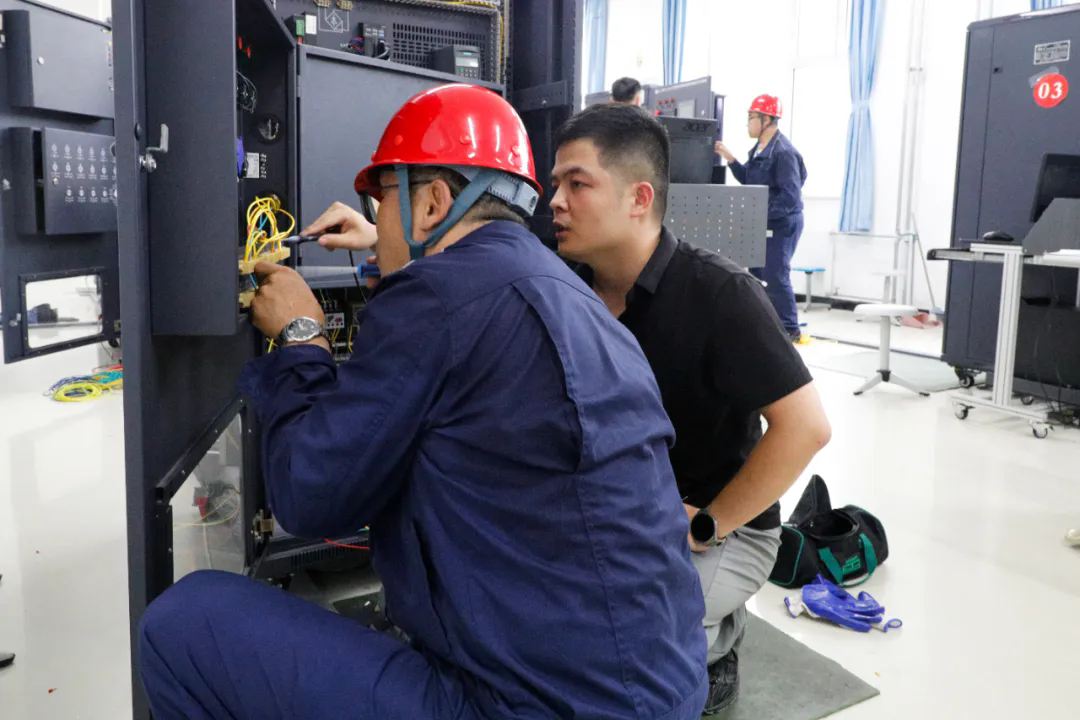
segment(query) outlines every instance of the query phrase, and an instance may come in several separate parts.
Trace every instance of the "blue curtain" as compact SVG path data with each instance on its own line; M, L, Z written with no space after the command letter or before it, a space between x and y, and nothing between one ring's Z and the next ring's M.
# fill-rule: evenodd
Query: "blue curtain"
M1031 0L1031 9L1034 11L1060 7L1068 3L1063 0Z
M606 65L606 54L607 18L608 0L585 0L585 24L584 29L589 45L589 52L587 60L587 77L586 81L587 93L599 92L605 89Z
M849 62L852 108L848 130L846 166L839 228L841 232L867 232L872 229L874 205L874 164L870 109L869 104L874 83L875 69L884 12L884 0L851 0L849 38Z
M686 6L687 0L663 0L663 72L665 85L681 82L683 58L683 48L685 36Z

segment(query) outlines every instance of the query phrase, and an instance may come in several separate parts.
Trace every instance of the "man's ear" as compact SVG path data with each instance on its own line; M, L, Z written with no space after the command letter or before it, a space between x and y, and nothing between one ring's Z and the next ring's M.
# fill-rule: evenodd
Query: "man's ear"
M632 196L633 202L631 215L634 217L643 217L651 214L652 212L655 200L655 190L651 184L646 182L641 182L635 184L632 188Z
M447 216L454 202L454 198L448 185L445 180L438 178L430 183L417 187L414 191L414 216L417 229L426 235L436 228Z

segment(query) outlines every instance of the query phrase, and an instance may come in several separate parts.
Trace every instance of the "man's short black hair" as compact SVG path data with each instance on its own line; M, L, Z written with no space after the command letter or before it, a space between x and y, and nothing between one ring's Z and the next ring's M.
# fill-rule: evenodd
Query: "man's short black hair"
M652 185L655 195L654 206L661 222L666 214L669 184L670 142L666 129L654 116L639 107L619 104L603 104L590 107L570 118L557 132L555 138L556 149L576 140L591 140L599 152L601 164L608 170L614 170L629 182L647 182Z
M620 103L632 103L642 88L641 83L633 78L625 77L616 80L612 87L611 93L613 101Z

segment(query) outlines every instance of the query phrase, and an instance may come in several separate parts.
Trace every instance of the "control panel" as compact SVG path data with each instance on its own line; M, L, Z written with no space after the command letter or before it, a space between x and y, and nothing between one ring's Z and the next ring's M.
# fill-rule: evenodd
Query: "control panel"
M435 70L452 74L465 78L477 80L482 80L481 69L482 65L480 47L455 44L431 51L431 67Z
M699 119L707 118L712 114L713 96L710 76L669 86L646 86L645 107L661 117L695 118Z
M43 233L51 235L114 232L117 226L116 162L113 136L51 128L13 128L11 132L16 196L20 209L17 220L20 232L27 234Z

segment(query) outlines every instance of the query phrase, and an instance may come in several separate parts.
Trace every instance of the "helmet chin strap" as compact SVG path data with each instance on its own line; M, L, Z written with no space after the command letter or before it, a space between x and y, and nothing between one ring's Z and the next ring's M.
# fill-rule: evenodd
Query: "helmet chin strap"
M413 234L413 222L408 165L399 165L394 167L398 178L400 215L405 238L410 250L410 259L415 261L424 257L427 249L439 242L451 228L459 222L500 177L501 172L492 170L481 170L455 200L443 221L433 229L426 240L422 242L415 241Z

